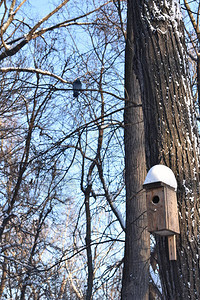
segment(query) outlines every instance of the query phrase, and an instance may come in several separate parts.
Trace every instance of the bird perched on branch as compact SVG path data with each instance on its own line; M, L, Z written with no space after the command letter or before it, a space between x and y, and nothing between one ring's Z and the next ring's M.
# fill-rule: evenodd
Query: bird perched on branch
M80 80L78 77L73 83L73 97L76 97L77 98L79 94L81 89L82 89L82 85Z

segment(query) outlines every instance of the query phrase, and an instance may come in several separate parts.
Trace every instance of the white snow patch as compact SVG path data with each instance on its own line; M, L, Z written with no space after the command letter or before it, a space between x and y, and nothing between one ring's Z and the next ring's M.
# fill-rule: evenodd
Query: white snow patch
M146 178L143 185L157 182L161 182L166 184L172 187L176 190L177 190L177 182L174 174L172 170L166 166L162 165L156 165L152 167L147 174Z
M112 202L112 205L117 215L120 222L124 228L126 227L125 220L121 212L115 204L115 203Z

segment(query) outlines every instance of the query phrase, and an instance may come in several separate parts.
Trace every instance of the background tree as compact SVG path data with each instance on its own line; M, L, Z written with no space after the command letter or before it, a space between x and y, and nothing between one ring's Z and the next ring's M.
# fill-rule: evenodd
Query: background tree
M122 84L123 80L123 58L124 44L123 11L126 5L119 1L87 1L83 4L78 1L71 2L67 0L60 4L38 20L38 15L34 16L34 8L32 2L0 1L2 12L0 65L1 79L1 105L0 109L1 125L1 237L1 261L2 265L0 293L2 297L26 299L84 299L99 298L113 299L120 298L122 263L124 240L124 221L120 211L124 212L123 109L124 100ZM73 99L72 84L79 76L83 89L77 99Z

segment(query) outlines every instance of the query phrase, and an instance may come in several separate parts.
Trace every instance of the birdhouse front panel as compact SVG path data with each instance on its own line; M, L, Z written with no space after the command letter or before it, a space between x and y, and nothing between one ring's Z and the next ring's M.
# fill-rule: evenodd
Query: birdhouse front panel
M148 231L152 233L158 232L161 230L165 230L167 226L166 221L165 199L164 196L164 187L160 187L155 189L150 189L146 191L147 210L148 224Z
M157 183L146 186L146 200L147 206L148 228L149 233L155 233L161 235L172 235L180 232L179 228L178 215L177 204L176 193L174 189L162 183Z

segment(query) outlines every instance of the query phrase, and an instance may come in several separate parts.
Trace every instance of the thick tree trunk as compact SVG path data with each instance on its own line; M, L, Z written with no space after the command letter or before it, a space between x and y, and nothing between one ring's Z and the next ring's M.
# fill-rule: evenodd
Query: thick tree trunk
M128 15L126 57L125 78L126 100L124 115L125 129L125 167L126 171L125 175L126 187L126 232L125 255L123 278L122 299L139 300L147 300L149 292L149 265L150 249L149 234L147 230L146 203L145 193L142 189L142 185L145 179L146 171L145 153L144 130L143 115L141 103L141 94L138 80L135 75L133 67L133 62L134 54L132 44L133 46L133 35L132 16ZM128 10L128 14L132 14L132 10Z
M178 2L174 0L163 1L155 0L129 0L128 5L132 15L134 42L129 47L134 51L134 58L132 63L133 71L129 73L134 83L137 77L139 84L139 92L143 107L145 131L146 160L148 169L154 165L160 163L169 166L175 173L178 183L178 201L181 233L178 239L178 261L169 261L167 242L166 238L157 238L158 259L163 295L163 299L200 299L199 246L199 190L197 144L193 119L193 105L188 80L183 32ZM127 220L130 220L131 211L127 211ZM128 152L127 140L125 140L126 148ZM134 211L134 204L132 210Z

